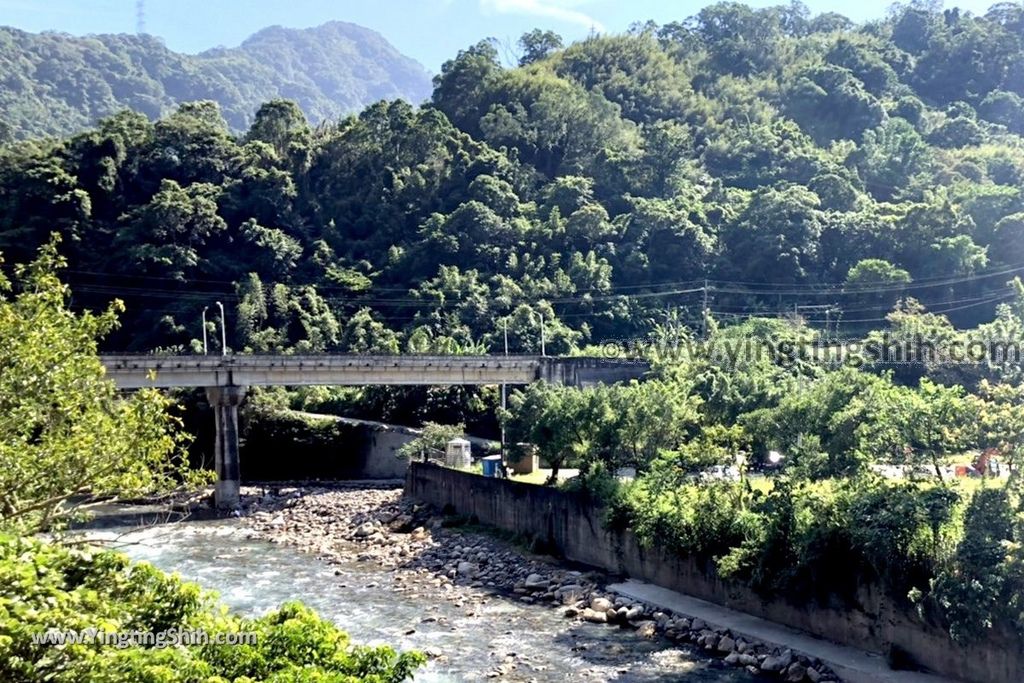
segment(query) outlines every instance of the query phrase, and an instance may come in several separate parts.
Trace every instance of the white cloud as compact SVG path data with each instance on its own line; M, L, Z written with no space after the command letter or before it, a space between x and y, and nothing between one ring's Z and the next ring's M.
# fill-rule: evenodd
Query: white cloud
M480 0L481 9L498 13L533 15L577 25L600 32L604 32L605 28L600 22L583 12L573 8L581 3L577 0Z

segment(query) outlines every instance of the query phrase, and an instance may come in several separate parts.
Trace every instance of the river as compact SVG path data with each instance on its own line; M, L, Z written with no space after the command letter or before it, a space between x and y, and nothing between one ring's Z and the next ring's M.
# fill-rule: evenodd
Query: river
M93 533L108 538L119 535L118 548L136 560L144 560L218 592L225 603L241 614L258 616L288 600L300 599L350 633L355 642L388 644L403 649L417 648L436 655L416 676L416 681L437 682L484 680L525 681L623 681L750 682L766 680L724 665L662 638L644 639L632 630L568 620L549 607L525 604L496 595L469 607L426 596L402 594L395 573L371 563L354 561L328 564L288 546L255 540L239 519L227 519L152 526L128 533L123 527Z

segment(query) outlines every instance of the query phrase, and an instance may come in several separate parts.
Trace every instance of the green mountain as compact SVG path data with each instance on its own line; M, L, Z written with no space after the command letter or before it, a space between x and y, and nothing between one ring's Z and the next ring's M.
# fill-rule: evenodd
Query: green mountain
M156 37L119 34L78 37L56 33L35 34L0 26L0 139L74 133L125 107L156 119L172 110L177 103L203 99L218 101L228 125L237 130L247 129L260 103L282 97L295 100L314 124L353 112L377 100L403 98L417 104L430 96L430 76L420 64L400 53L378 33L351 23L332 22L310 29L267 28L251 36L239 47L214 49L195 56L171 51Z

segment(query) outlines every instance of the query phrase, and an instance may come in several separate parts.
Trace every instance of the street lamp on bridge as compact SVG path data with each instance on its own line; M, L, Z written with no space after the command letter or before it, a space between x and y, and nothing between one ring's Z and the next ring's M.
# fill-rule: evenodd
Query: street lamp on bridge
M202 327L203 349L203 354L208 356L207 322L206 319L206 313L209 307L204 307L202 314Z
M223 304L219 301L215 302L219 309L220 313L222 340L222 356L227 356L226 333L225 311Z
M216 303L220 311L221 332L222 346L222 356L227 356L226 333L225 312L223 304L218 300ZM208 355L207 319L206 314L209 306L203 308L202 315L203 349L203 355Z

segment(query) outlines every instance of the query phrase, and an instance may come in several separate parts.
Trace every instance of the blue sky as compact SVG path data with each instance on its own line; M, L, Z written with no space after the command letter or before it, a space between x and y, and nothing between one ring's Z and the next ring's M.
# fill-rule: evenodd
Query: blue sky
M291 27L310 27L332 20L346 20L377 30L401 51L414 58L434 73L458 50L489 36L513 44L520 34L535 27L551 28L570 40L584 37L593 28L600 31L621 32L634 22L652 19L661 24L691 16L709 2L694 0L286 0L145 0L146 32L162 37L171 49L192 53L219 45L235 46L258 29L275 24ZM131 32L135 30L135 0L0 0L0 23L30 31L57 30L75 34ZM838 11L857 21L883 17L892 0L862 0L853 3L834 0L804 0L813 12ZM946 4L981 13L997 0L962 0ZM782 4L776 1L747 0L749 5L760 6Z

